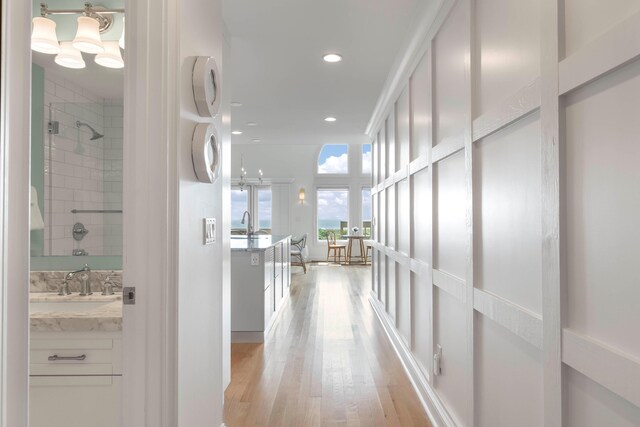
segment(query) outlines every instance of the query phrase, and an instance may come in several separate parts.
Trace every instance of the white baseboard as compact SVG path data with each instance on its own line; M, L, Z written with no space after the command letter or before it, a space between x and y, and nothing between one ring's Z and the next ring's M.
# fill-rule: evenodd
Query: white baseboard
M370 303L375 312L402 364L430 420L434 427L455 427L456 424L446 410L444 405L435 392L422 372L417 362L397 330L387 315L384 308L381 303L377 300L376 296L372 294L369 298Z

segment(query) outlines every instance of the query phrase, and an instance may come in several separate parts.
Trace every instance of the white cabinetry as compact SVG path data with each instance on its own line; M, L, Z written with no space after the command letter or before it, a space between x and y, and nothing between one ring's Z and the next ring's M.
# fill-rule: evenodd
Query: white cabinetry
M108 332L32 332L31 337L30 360L30 427L62 427L77 426L110 427L120 425L121 407L121 376L122 372L121 351L121 334Z
M232 281L231 302L231 325L233 342L262 342L269 329L274 322L279 311L283 306L289 294L290 278L290 269L289 238L287 237L264 249L232 251L231 262ZM251 254L259 253L259 265L251 265Z

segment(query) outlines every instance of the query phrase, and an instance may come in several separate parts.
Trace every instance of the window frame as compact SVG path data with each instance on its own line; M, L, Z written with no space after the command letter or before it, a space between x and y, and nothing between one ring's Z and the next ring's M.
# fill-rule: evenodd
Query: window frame
M347 235L349 232L350 222L351 187L347 184L338 184L336 185L320 185L315 187L315 193L314 226L314 230L315 238L316 242L326 242L326 239L320 239L319 230L320 229L318 221L319 221L319 211L318 213L319 206L318 199L320 192L325 191L347 191ZM343 239L341 234L340 236L336 236L336 240L341 241L345 241L348 239Z
M360 173L361 177L373 177L373 143L371 142L368 142L360 144L359 157L360 169ZM364 164L363 158L364 154L363 150L365 145L369 145L370 149L369 153L371 157L370 172L365 174L364 169Z
M259 214L259 210L258 191L262 189L269 189L272 195L271 202L271 234L273 234L273 190L272 185L266 184L245 184L242 190L247 192L248 196L247 200L248 202L248 206L246 210L249 211L253 225L253 229L254 233L260 230L259 221L260 221ZM231 190L240 190L241 188L238 184L231 185ZM231 227L231 232L236 229L236 228ZM244 227L245 231L246 227Z
M369 234L368 236L363 234L367 239L372 239L373 231L373 219L374 215L373 208L373 199L372 188L371 186L363 185L360 189L360 199L361 197L360 204L360 226L363 233L365 229L364 222L364 194L363 194L365 190L369 190L370 204L370 217Z

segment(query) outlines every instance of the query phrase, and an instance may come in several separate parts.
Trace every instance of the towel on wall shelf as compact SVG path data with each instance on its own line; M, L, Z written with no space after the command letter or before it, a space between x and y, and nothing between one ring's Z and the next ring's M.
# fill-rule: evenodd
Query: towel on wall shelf
M31 186L31 199L30 204L31 210L30 208L31 213L30 230L40 230L44 229L44 224L43 219L38 203L38 197L36 188L33 186Z

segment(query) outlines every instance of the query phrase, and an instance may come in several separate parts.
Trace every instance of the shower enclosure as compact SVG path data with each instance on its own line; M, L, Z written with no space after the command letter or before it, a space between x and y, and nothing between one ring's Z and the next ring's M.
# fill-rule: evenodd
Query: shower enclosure
M42 147L42 166L43 174L40 189L37 177L33 181L45 224L41 236L40 256L120 256L122 252L122 184L123 104L119 102L87 103L55 102L45 105Z

